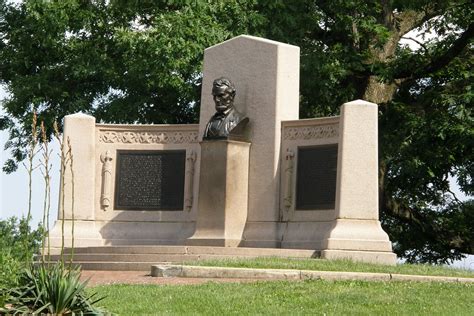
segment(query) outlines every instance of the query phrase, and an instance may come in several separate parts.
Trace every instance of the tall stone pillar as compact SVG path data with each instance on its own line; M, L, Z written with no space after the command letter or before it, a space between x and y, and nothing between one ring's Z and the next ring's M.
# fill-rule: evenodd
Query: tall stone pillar
M228 77L235 85L236 89L235 106L238 111L249 117L248 138L251 144L248 190L248 219L244 234L243 246L264 247L278 247L280 242L278 227L279 209L279 163L281 140L281 120L298 120L299 106L299 47L256 37L242 35L206 49L204 56L204 72L202 89L200 119L200 130L199 135L201 139L206 125L215 110L214 104L211 93L213 80L220 77Z
M337 170L336 213L336 218L333 222L332 228L324 242L322 257L329 259L340 259L345 258L375 263L396 264L396 255L392 252L391 243L387 235L382 229L379 221L378 182L378 108L376 104L361 100L357 100L343 104L341 111Z
M102 244L102 239L94 221L95 219L95 155L96 139L95 118L81 113L65 116L63 138L64 152L68 151L68 142L70 143L73 165L73 174L71 171L70 162L67 163L60 187L60 195L58 211L58 219L50 233L51 247L60 247L62 242L63 226L64 228L65 246L71 246L71 241L72 221L74 218L74 246L93 246ZM64 227L62 222L64 219Z

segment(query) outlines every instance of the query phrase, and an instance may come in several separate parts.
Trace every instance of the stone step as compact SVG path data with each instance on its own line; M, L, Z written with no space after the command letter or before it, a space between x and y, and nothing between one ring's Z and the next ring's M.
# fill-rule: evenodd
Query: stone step
M133 262L178 262L199 260L200 259L198 255L165 254L105 254L97 253L89 254L77 253L79 254L74 254L73 259L76 262L88 261L89 262ZM51 261L56 261L60 260L61 256L59 255L51 255ZM65 261L69 261L71 255L65 255L64 258Z
M91 254L94 253L127 254L187 254L186 246L152 246L141 245L137 246L106 246L84 247L77 247L73 249L75 254L83 253L87 253ZM60 249L58 248L52 249L52 254L60 254ZM65 248L65 253L70 253L72 249L70 248Z
M163 263L181 263L185 261L192 261L218 259L267 257L298 258L319 258L320 252L312 250L296 249L247 248L225 247L183 246L141 246L110 246L94 247L74 248L74 255L73 259L75 265L81 265L83 270L99 270L148 271L152 265ZM61 259L59 248L51 249L50 261L55 262ZM66 248L63 260L68 263L70 259L71 248ZM40 261L38 254L37 261Z
M297 258L316 258L320 257L320 252L315 250L299 249L264 248L221 247L191 246L143 246L110 246L74 248L74 254L153 254L196 255L218 255L241 256L250 256L254 257L261 256L290 257ZM60 248L51 249L51 254L60 254ZM70 253L72 249L66 248L64 253Z
M97 261L93 262L89 261L76 261L72 264L75 266L81 266L81 270L86 270L109 271L145 271L149 272L153 263L147 262L125 262L103 261ZM166 262L161 263L166 265ZM68 262L65 263L68 264Z
M209 260L222 259L231 259L237 257L234 255L225 255L203 254L198 255L196 254L188 254L184 255L178 254L102 254L98 253L88 254L79 253L74 255L72 260L77 261L116 261L135 262L133 261L148 262L172 262L177 263L185 261ZM62 257L59 255L50 255L50 261L59 261ZM262 256L250 255L239 255L238 258L253 258L260 257ZM64 261L69 261L71 256L66 254L64 257Z

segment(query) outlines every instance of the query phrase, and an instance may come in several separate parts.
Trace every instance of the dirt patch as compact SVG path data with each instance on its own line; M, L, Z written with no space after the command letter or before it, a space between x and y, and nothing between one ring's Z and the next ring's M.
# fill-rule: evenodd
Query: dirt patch
M82 271L81 280L89 280L88 286L116 284L145 284L168 285L185 285L200 284L208 282L251 282L258 281L258 279L242 279L220 278L174 278L152 277L149 271L98 271L87 270Z

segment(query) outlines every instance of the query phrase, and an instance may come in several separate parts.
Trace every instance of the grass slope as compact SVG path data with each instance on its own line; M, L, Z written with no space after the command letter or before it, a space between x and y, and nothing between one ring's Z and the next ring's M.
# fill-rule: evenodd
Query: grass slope
M420 315L472 315L474 308L474 284L437 283L433 282L388 282L342 281L333 282L318 280L296 282L282 281L247 283L230 283L226 284L210 283L188 286L124 285L101 286L92 289L102 295L107 295L106 299L100 303L109 311L123 315L166 314L242 315L254 314L291 314L340 315L344 314L359 315L375 314Z
M362 272L391 273L417 275L432 275L441 276L464 277L470 277L474 278L474 271L450 268L442 266L407 264L401 264L394 266L379 265L343 260L304 259L268 258L242 259L208 260L187 262L183 263L187 265L210 266L229 267L252 268L285 269L311 270L320 271L339 271Z

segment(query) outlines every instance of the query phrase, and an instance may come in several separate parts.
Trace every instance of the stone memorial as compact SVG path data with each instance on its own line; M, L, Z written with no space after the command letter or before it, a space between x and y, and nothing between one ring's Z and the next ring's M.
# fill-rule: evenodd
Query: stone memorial
M128 125L96 124L93 117L82 114L69 115L65 119L64 137L71 140L75 163L74 168L80 176L75 178L75 242L78 247L117 245L173 245L309 249L319 252L323 258L341 258L390 264L396 261L388 235L382 230L378 217L378 182L377 105L359 99L342 105L340 116L299 120L299 47L255 37L243 35L205 49L199 124L177 125ZM67 169L64 175L65 186L64 219L61 210L56 226L50 234L52 247L58 246L61 240L60 229L63 220L67 228L71 223L71 174Z

